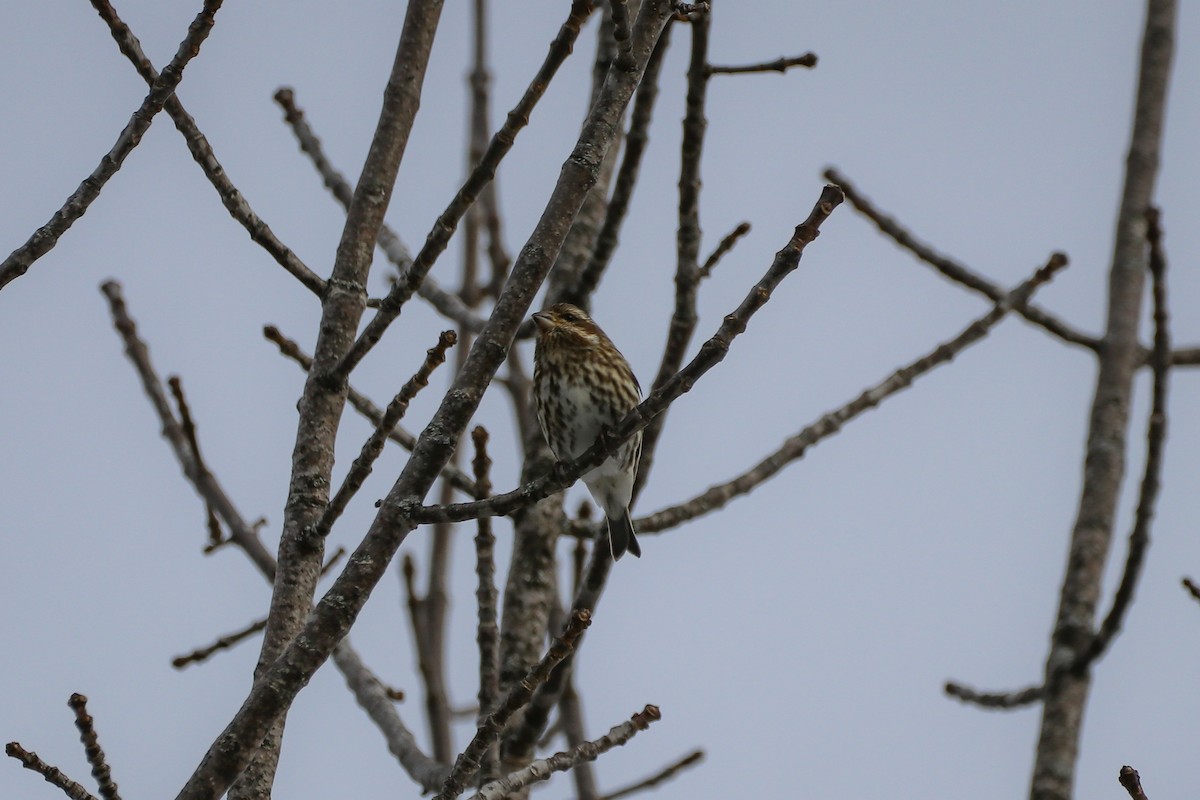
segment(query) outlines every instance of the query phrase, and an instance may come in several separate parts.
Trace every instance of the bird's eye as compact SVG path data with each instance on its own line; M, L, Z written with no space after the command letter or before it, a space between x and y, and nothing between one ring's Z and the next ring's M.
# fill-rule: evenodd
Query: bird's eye
M563 314L563 320L568 323L578 323L581 319L573 312L567 312Z

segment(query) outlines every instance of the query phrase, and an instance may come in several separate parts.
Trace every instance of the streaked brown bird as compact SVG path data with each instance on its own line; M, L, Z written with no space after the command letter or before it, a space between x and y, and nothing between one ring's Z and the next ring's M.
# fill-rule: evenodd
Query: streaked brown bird
M575 459L595 443L602 430L612 428L641 401L641 388L626 359L586 312L571 304L561 303L532 315L537 327L533 392L538 419L549 447L560 461ZM641 553L629 512L641 448L640 431L604 462L582 476L594 500L606 514L612 557L617 560L627 551L640 558Z

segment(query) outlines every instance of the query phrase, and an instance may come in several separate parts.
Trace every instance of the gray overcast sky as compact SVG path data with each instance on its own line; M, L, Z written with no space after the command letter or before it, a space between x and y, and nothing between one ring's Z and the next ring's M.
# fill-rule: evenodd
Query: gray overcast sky
M682 529L644 539L644 559L619 563L586 645L579 676L595 735L653 701L665 718L598 766L602 788L616 788L699 746L708 760L658 791L665 796L796 795L808 797L954 796L996 800L1026 795L1039 712L985 713L942 697L947 677L995 690L1025 686L1040 676L1078 493L1093 360L1010 319L987 340L820 446L756 493ZM98 283L117 277L160 372L182 374L209 462L247 517L267 516L272 547L282 512L302 374L260 337L267 322L311 347L319 306L232 222L164 116L87 213L29 273L0 292L0 602L0 732L88 783L66 697L84 692L126 798L172 797L247 693L257 642L177 674L168 661L263 613L270 590L238 551L202 557L203 507L182 479L108 320ZM743 218L755 227L702 290L700 336L711 335L819 196L822 168L833 164L917 233L996 281L1014 285L1061 248L1073 263L1039 300L1082 329L1100 330L1143 15L1142 3L716 2L711 59L738 64L815 50L817 70L713 80L701 199L706 251ZM987 306L913 261L845 205L722 365L675 406L640 514L677 502L750 466L787 436L959 330ZM328 272L343 221L270 102L275 88L290 84L337 165L355 176L365 155L403 15L403 3L228 2L178 93L255 209L317 272ZM1121 797L1117 768L1138 766L1151 796L1182 796L1200 781L1195 755L1200 609L1179 589L1180 576L1200 574L1195 507L1200 460L1200 373L1174 375L1165 485L1147 567L1124 633L1095 674L1077 782L1079 797ZM44 223L111 145L146 89L86 2L8 3L0 31L1 245L7 254ZM671 302L679 135L688 38L680 28L667 64L644 178L595 313L648 385L655 371ZM279 797L412 797L415 791L329 666L295 703L277 786ZM416 126L387 219L414 247L463 178L468 4L447 3ZM1200 137L1200 14L1183 4L1158 199L1165 213L1175 339L1200 343L1196 143ZM578 130L594 44L594 20L498 175L509 248L523 244ZM493 11L493 123L516 102L565 14L565 3L509 0ZM400 711L424 740L399 579L382 582L351 636L371 667L414 697ZM414 305L354 378L375 398L390 397L446 324ZM473 559L465 540L456 551L450 673L456 704L474 702ZM117 7L159 67L170 58L199 4L126 0ZM390 452L330 541L353 548L403 461ZM1134 446L1108 582L1118 577L1142 456L1149 381L1142 375L1132 423ZM492 429L499 489L516 482L505 400L489 395L477 418ZM0 797L50 798L58 793L9 759L0 769ZM351 413L339 439L339 475L368 431ZM458 266L456 241L433 273L451 285ZM433 386L409 412L414 428L433 410ZM422 563L427 549L419 532L403 546ZM545 797L572 797L569 779L559 778ZM507 563L509 527L500 524L501 564Z

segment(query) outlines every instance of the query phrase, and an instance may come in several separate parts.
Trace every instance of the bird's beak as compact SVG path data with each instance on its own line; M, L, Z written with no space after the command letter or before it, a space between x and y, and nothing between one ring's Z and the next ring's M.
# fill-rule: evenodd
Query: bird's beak
M549 330L553 327L553 323L549 316L543 312L537 312L532 315L532 318L537 325L538 329L543 332Z

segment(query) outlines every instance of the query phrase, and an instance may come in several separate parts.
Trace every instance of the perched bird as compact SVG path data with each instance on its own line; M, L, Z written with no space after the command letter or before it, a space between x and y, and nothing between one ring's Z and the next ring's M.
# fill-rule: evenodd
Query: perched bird
M533 392L538 419L549 447L560 461L574 459L586 451L605 428L612 428L642 400L640 386L625 358L585 311L564 302L532 315L537 327ZM640 431L597 467L582 476L592 496L607 516L611 554L617 560L627 551L640 558L641 553L629 512L641 448Z

